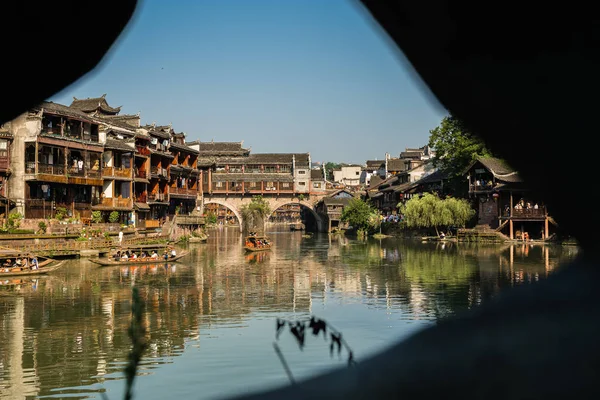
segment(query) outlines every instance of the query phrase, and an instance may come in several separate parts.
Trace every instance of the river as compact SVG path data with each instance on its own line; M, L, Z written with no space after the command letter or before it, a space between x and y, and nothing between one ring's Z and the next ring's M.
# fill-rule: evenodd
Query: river
M191 254L179 264L100 268L87 260L73 260L50 276L20 281L5 278L0 287L0 398L101 398L102 391L112 400L123 398L124 384L122 372L130 345L127 330L130 318L131 287L137 285L146 303L145 319L149 342L134 389L134 398L170 398L211 399L287 384L289 380L274 349L276 318L304 319L311 315L324 319L343 334L357 362L397 341L446 317L479 304L496 295L501 289L544 279L563 263L577 255L577 248L568 246L488 245L427 243L389 238L364 242L325 234L303 239L301 232L271 232L274 248L269 252L246 255L242 250L242 237L234 228L212 230L208 243L190 245ZM277 341L295 379L301 379L326 370L346 365L346 354L330 356L329 343L322 337L308 336L302 352L287 329Z

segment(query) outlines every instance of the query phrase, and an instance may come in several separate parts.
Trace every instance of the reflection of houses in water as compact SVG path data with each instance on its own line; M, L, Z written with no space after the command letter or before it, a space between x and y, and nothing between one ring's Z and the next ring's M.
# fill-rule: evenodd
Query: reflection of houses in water
M38 380L34 368L27 368L25 358L24 360L26 338L25 331L26 327L25 314L25 303L23 297L16 297L14 303L14 307L11 312L3 311L3 315L0 319L1 324L9 333L8 337L3 338L3 345L0 349L6 346L5 351L0 352L1 359L0 378L0 393L8 398L20 398L26 396L35 396L38 390ZM32 354L34 364L36 354Z

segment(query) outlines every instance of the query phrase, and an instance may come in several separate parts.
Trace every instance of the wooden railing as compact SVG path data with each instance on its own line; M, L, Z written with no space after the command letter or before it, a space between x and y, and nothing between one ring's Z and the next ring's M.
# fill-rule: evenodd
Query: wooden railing
M148 195L148 201L166 201L167 196L163 193L152 193Z
M131 208L133 202L131 198L110 198L104 197L106 198L102 198L102 200L100 204L99 205L103 207L112 208Z
M64 164L50 164L38 163L38 173L40 174L61 175L65 175L65 168ZM30 173L35 173L35 170L34 171Z
M195 195L199 192L196 189L184 188L170 187L171 188L169 190L171 194L193 195Z
M165 178L168 177L168 170L165 168L160 167L156 166L152 166L151 169L151 174L161 176Z
M131 178L132 176L132 168L120 167L105 166L103 169L102 176L109 177L116 177Z
M546 212L546 208L542 206L536 209L535 208L525 209L513 209L511 212L511 218L521 218L525 219L530 218L545 218L547 214Z

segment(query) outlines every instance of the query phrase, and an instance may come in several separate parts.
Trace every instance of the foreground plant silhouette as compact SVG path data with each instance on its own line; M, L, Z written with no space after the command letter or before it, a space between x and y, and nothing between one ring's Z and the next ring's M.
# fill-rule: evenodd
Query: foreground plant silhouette
M306 331L312 332L312 336L318 336L322 331L325 341L329 338L330 342L329 347L331 357L336 350L340 356L343 348L348 354L347 362L349 367L353 366L356 362L352 350L343 337L341 332L334 328L324 320L311 316L310 319L292 321L278 318L276 322L276 341L279 340L280 335L287 325L299 346L300 350L303 350L306 340ZM291 383L295 385L295 381L290 369L277 343L273 343L276 352Z

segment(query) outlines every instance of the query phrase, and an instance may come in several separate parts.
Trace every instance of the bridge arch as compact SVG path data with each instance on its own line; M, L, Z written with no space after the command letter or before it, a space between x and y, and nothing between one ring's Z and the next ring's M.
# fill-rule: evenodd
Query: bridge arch
M271 212L267 220L267 221L275 214L276 210L283 206L290 204L300 204L304 208L309 210L314 218L316 222L316 227L318 232L322 232L323 226L323 221L321 217L315 210L314 205L305 200L301 201L292 199L288 199L279 201L272 202L271 207Z
M204 205L211 204L217 204L227 208L228 209L232 211L238 220L240 232L241 231L243 230L243 219L239 210L232 204L226 201L224 201L216 199L211 199L209 200L205 200Z

